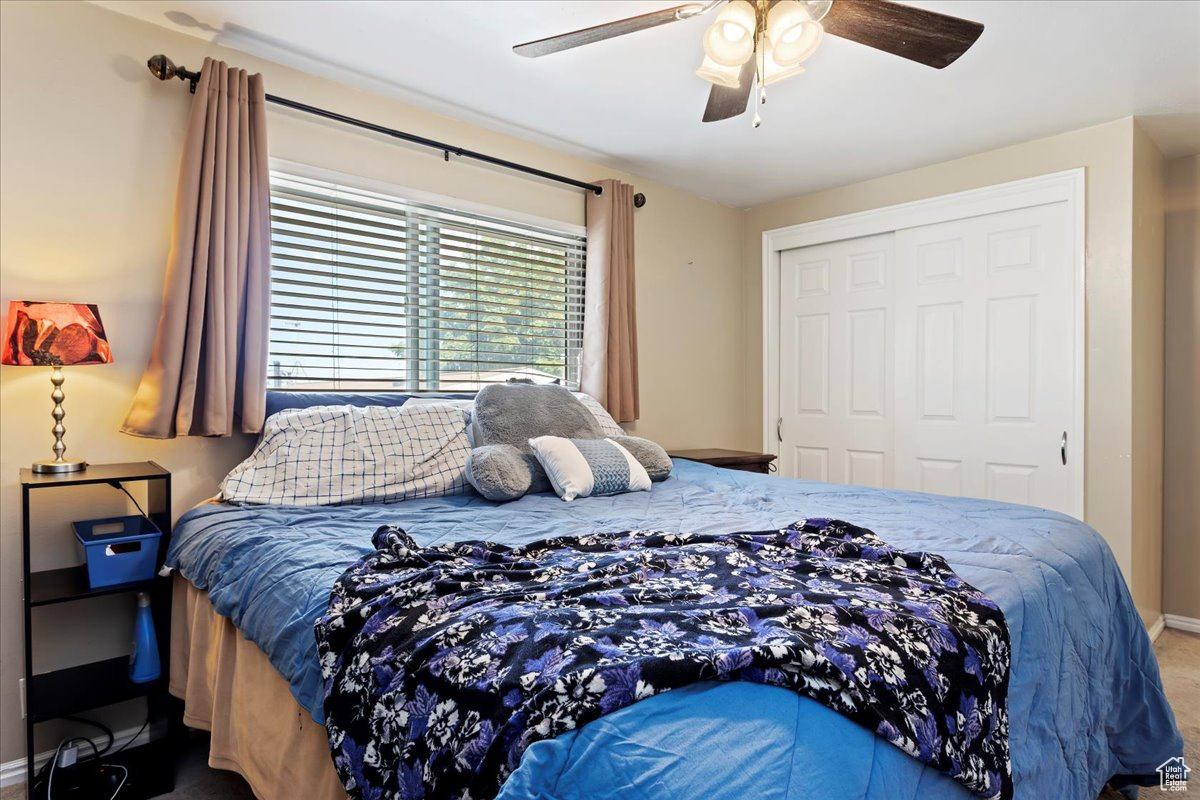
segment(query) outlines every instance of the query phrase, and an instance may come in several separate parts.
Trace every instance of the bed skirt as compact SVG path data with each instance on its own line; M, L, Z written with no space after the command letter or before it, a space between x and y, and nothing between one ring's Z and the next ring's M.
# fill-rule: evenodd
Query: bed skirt
M296 800L300 789L305 800L346 800L346 794L334 770L324 726L317 724L292 696L288 684L254 643L246 639L228 619L216 613L206 594L176 573L174 577L169 692L184 701L184 724L212 732L208 764L214 768L235 771L245 779L259 800Z

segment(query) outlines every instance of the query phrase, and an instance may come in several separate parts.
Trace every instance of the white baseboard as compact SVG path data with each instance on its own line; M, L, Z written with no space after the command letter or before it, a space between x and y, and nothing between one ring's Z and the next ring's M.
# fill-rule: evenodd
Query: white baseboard
M1185 631L1200 634L1200 619L1178 615L1170 614L1164 614L1166 627Z
M1147 632L1152 644L1160 636L1166 625L1165 615L1161 615L1148 627Z
M26 763L24 757L10 761L0 763L0 788L23 784L26 780ZM112 749L117 749L122 747L133 740L129 747L141 746L150 740L150 732L149 728L132 727L127 729L114 732L114 742ZM53 749L38 754L35 758L35 770L40 768L53 757L55 751ZM81 755L89 752L85 744L81 750ZM97 739L97 733L89 732L90 738ZM102 741L106 738L100 733L98 738Z

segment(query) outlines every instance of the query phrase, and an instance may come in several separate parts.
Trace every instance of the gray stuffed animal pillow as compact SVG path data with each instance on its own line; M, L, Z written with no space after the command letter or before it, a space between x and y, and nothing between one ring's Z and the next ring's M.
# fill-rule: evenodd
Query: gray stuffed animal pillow
M487 385L477 393L472 414L472 437L474 445L467 469L467 479L486 499L502 501L515 499L530 491L539 492L550 490L550 482L532 452L527 440L544 435L589 439L604 438L594 416L566 388L556 385L538 385L523 383Z
M495 501L514 500L529 492L545 492L551 489L550 482L529 445L529 439L541 436L556 436L579 439L600 439L605 437L594 414L563 386L509 383L486 386L477 394L472 415L472 437L474 445L467 467L466 478L485 498ZM618 441L645 466L652 480L662 480L670 473L671 462L664 450L655 443L636 437L619 437Z
M669 477L673 464L665 449L653 441L644 438L625 435L607 437L625 448L646 470L652 482L659 482Z

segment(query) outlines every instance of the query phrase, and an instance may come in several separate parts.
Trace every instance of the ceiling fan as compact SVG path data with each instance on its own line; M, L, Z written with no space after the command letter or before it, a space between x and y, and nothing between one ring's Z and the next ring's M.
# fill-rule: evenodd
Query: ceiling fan
M697 17L721 7L704 36L705 57L696 74L713 84L703 116L704 123L740 116L746 111L753 86L757 84L759 104L765 103L767 85L804 72L803 62L814 52L827 33L942 70L972 47L983 31L983 24L886 0L714 0L704 3L689 3L514 46L513 51L525 57L538 57L678 21ZM762 121L756 109L753 125L757 128Z

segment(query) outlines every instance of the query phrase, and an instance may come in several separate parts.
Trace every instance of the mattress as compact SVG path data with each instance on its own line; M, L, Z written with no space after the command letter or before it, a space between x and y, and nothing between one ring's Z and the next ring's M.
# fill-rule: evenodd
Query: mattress
M989 595L1004 610L1013 646L1009 712L1016 797L1093 800L1106 779L1114 775L1152 775L1159 764L1183 748L1161 685L1149 641L1110 551L1096 532L1077 520L1054 512L1003 503L783 479L677 460L674 475L648 492L564 503L553 495L532 495L502 506L468 495L367 506L307 508L213 504L191 510L178 524L166 559L268 656L301 706L322 723L322 688L312 628L335 580L355 560L371 550L370 536L380 524L398 524L422 545L473 538L515 545L551 536L640 529L695 532L773 529L806 517L836 517L871 529L899 549L938 552L963 578ZM963 798L966 790L863 729L802 697L768 686L702 684L637 703L569 734L531 746L501 797L579 798L638 797L785 798Z

